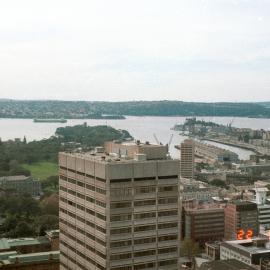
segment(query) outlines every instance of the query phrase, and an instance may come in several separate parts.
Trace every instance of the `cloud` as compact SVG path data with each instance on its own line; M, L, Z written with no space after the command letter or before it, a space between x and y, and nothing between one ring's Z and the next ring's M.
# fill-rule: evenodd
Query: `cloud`
M202 1L190 0L171 0L167 1L155 0L117 0L113 1L97 0L88 1L84 0L75 1L67 0L48 0L43 2L31 0L13 0L0 2L0 57L1 61L0 96L18 98L48 98L106 100L129 99L151 99L226 100L233 99L238 100L251 99L245 92L252 91L252 99L270 99L268 74L270 70L270 35L268 11L270 7L269 1L240 0L236 1L220 0L206 0Z

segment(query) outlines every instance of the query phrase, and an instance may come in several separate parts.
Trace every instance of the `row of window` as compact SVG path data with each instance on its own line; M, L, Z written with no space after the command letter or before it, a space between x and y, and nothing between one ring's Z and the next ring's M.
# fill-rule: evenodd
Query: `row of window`
M66 221L65 225L66 224L69 227L85 236L90 239L97 242L98 243L103 246L106 247L106 243L105 242L94 235L85 231L78 227L77 227L70 223ZM77 239L72 235L65 231L64 231L60 228L61 233L64 235L65 235L71 239L76 242Z
M132 206L132 201L122 201L120 202L112 202L110 206L112 208L110 209L123 208L131 208ZM150 200L146 200L134 201L134 205L135 207L140 206L147 206L156 205L156 199L152 199ZM174 204L178 202L178 198L176 197L170 197L166 198L162 198L158 199L158 204L162 205L163 204Z
M132 266L125 266L112 268L112 270L133 270L131 269L137 270L148 269L156 267L156 263L154 262L147 262L149 263L137 264L139 265L134 265L132 269ZM177 260L167 260L165 261L160 261L158 264L158 266L175 265L177 265Z
M134 228L134 232L141 232L145 231L156 230L156 228L161 229L176 228L178 227L178 223L174 222L176 223L168 223L158 224L158 226L156 226L156 224L147 225L135 226ZM110 231L112 235L121 234L125 234L132 233L132 228L130 227L122 227L124 228L119 228L111 229L111 231Z
M134 180L135 182L140 181L154 180L159 179L159 180L168 179L178 179L178 175L171 175L167 176L158 176L157 178L154 176L150 177L146 177L134 178ZM111 178L110 183L116 183L131 182L132 180L132 178L128 178L124 179L112 179Z
M67 189L61 186L60 185L60 189L68 193L81 199L85 200L102 207L105 208L106 208L106 203L102 201L95 199L92 197L88 195L84 195L78 192L72 191L74 190ZM66 200L62 197L61 197L63 201Z
M125 214L112 215L111 214L110 221L114 222L123 221L127 221L132 220L132 214L130 213ZM134 219L138 220L152 218L156 218L157 214L156 212L148 212L146 213L135 213L134 215ZM169 216L174 216L178 214L178 211L176 210L169 210L171 211L166 211L158 212L158 217Z
M72 179L73 178L69 178L62 176L60 176L61 181L62 180L73 184L87 189L92 191L96 191L96 192L104 195L106 194L106 190L102 189L103 188L96 187L90 184L87 184L78 180Z
M134 258L140 257L151 256L156 255L156 250L146 250L142 251L134 252ZM132 253L124 253L122 254L115 254L110 256L110 259L113 260L119 260L128 259L132 258ZM158 249L158 254L164 254L168 253L177 252L177 247L168 247L170 248L166 248Z
M106 254L103 253L93 247L88 245L86 240L85 242L84 240L84 242L77 238L76 238L68 233L67 232L61 233L68 237L72 239L75 243L76 242L87 249L93 253L97 255L103 259L106 260ZM64 246L69 245L64 242L65 241L60 240L61 244L66 245Z
M84 176L88 178L94 179L101 182L105 183L106 181L107 180L99 177L96 177L93 175L88 174L78 171L68 168L61 166L60 167L61 169L66 170L70 172L72 172L79 175Z
M79 204L69 200L67 200L67 204L82 211L84 211L93 216L95 216L100 219L104 221L106 221L106 216L97 212L94 211Z
M99 226L94 223L87 220L77 215L75 215L75 214L68 211L63 210L65 209L60 208L60 211L68 215L73 218L78 220L83 223L86 224L91 227L105 234L106 234L106 229ZM66 221L60 218L60 221L62 221L62 223L66 224Z
M76 250L72 247L68 245L65 242L66 247L67 247L72 250L73 250L73 252L80 256L82 258L96 266L98 269L102 270L106 270L106 268L102 266L89 257L82 253ZM61 251L61 255L72 262L76 265L80 267L81 269L85 270L89 270L89 268L88 268L83 265L78 261L71 257L64 253L66 252ZM70 268L62 262L60 263L67 269L73 270L73 267L72 269Z

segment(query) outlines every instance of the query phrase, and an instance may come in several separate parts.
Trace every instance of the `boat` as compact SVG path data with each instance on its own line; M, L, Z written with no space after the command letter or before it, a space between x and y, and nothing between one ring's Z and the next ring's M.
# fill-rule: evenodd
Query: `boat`
M67 120L62 118L63 119L40 119L36 118L32 120L34 121L32 122L37 123L67 123Z

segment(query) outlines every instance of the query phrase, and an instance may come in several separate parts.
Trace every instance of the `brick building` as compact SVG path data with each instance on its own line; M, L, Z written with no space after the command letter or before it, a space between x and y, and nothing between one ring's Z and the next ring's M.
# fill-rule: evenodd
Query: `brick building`
M202 245L208 241L216 241L224 239L224 205L208 204L202 204L204 205L199 205L192 209L186 208L183 212L183 237L188 238L200 243Z
M225 240L241 239L248 238L255 236L257 236L259 232L258 211L256 203L245 201L233 201L235 202L228 203L225 208Z

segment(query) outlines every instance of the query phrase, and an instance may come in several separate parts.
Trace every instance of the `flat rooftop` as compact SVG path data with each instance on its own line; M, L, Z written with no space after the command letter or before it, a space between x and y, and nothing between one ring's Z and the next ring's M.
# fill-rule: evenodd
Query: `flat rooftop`
M0 267L4 265L9 265L17 263L22 264L26 264L38 262L44 262L55 261L59 261L60 251L51 251L49 252L44 252L36 253L24 254L20 255L15 253L11 254L6 253L4 259L0 260ZM0 255L1 257L1 252Z
M252 254L270 253L270 242L265 238L253 238L255 239L250 239L238 240L228 241L221 243L221 247L222 246L229 248L233 248L235 250L241 251L247 254L247 253ZM263 245L263 244L256 246L256 241L261 241L265 243L266 245L268 242L269 246Z
M23 246L34 245L45 244L50 243L49 239L48 239L45 237L40 237L36 238L26 238L10 239L4 238L0 239L0 253L2 249L3 250L7 250L10 249L14 247Z
M0 177L0 182L1 180L14 181L24 181L30 178L28 175L28 177L23 175L17 175L15 176L6 176Z

